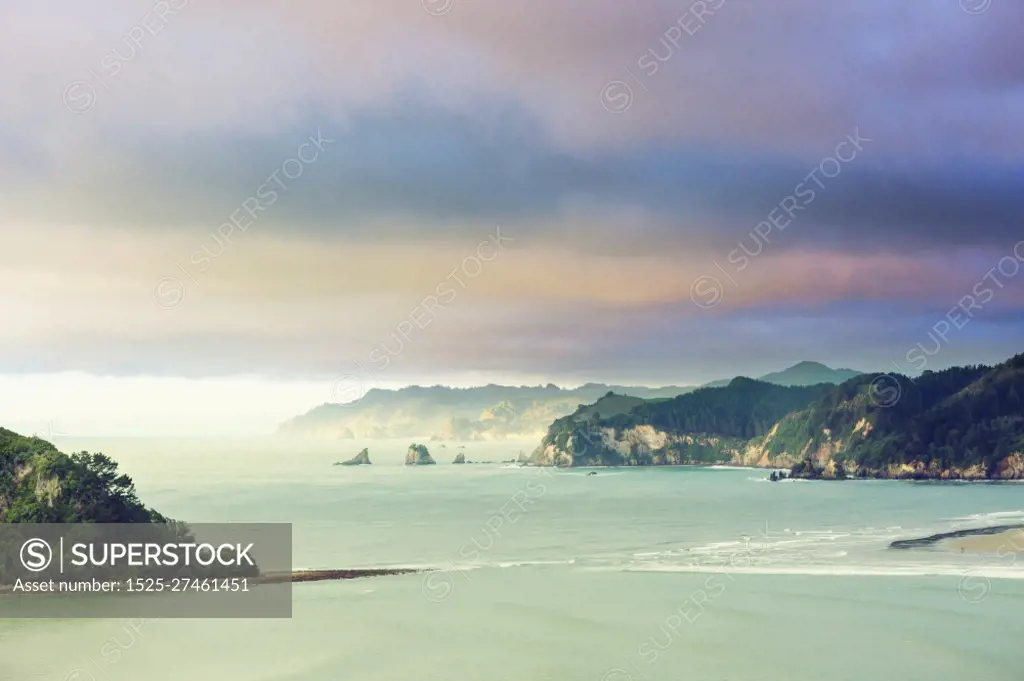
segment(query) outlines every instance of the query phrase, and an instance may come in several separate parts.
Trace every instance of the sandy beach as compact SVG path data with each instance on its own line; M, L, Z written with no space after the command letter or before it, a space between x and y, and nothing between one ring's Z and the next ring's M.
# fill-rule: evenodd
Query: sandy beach
M1019 553L1024 553L1024 528L1014 528L995 534L960 537L947 540L941 543L942 548L956 553L989 554L1001 556L1007 556Z
M898 540L891 543L890 548L903 550L914 549L933 549L946 550L958 553L995 554L1005 556L1024 551L1024 524L1013 524L956 530L932 535L927 537Z

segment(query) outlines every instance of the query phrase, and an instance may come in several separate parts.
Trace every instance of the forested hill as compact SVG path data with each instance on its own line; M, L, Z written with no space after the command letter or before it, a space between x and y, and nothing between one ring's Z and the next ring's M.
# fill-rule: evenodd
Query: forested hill
M26 437L0 427L0 522L68 523L89 522L95 523L164 522L168 519L144 506L138 498L131 478L119 472L117 463L102 454L76 453L69 456L60 452L50 443L37 437Z
M767 433L779 419L793 410L802 408L829 390L831 385L787 387L742 377L734 378L726 388L704 388L671 399L644 402L627 413L611 416L603 424L620 430L647 424L657 429L693 433L710 433L747 439Z
M644 401L625 410L605 416L600 413L601 402L554 422L531 459L538 465L657 465L691 463L716 463L735 460L746 446L748 440L766 434L786 414L805 407L834 387L829 385L786 387L740 377L721 388L704 388L671 399ZM601 401L610 404L612 395L607 395Z
M794 470L805 477L895 477L920 478L1019 479L1024 475L1024 355L1019 355L996 367L974 366L953 368L938 372L927 372L913 381L903 376L871 375L841 385L834 394L785 419L766 448L771 454L799 451L801 456Z
M863 374L836 386L786 387L738 378L725 387L701 389L672 399L633 404L604 397L603 404L616 404L616 413L601 415L600 402L554 422L530 460L537 465L648 465L718 463L792 468L796 476L830 478L859 477L965 479L1024 479L1024 354L995 367L969 366L925 373L913 380L901 375Z

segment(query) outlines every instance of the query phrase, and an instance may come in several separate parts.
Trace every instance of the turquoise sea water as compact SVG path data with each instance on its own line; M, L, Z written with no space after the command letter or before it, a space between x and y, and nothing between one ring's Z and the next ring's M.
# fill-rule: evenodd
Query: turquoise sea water
M892 540L1024 519L1024 485L767 482L765 471L699 468L563 470L449 464L460 451L472 459L509 460L534 442L430 446L438 466L407 468L401 465L408 441L317 445L271 440L241 443L58 441L62 449L100 449L118 459L136 481L143 499L173 517L195 521L292 521L296 567L433 566L435 573L295 586L292 620L0 621L0 679L78 681L179 679L249 681L376 679L656 681L663 679L782 680L861 679L1020 680L1018 645L1024 617L1024 573L1011 546L1000 558L886 548ZM331 468L368 445L373 467Z

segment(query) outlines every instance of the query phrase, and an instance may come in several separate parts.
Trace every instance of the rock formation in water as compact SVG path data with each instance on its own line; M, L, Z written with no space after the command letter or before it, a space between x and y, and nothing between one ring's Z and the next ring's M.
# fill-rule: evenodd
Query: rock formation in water
M346 466L369 465L372 463L369 458L368 449L364 448L361 452L354 457L344 462L338 462L333 465L337 466Z
M408 449L405 461L405 465L432 465L436 463L430 454L426 446L413 443Z
M465 464L466 462L465 455L461 453L459 453L455 458L453 462L453 464Z

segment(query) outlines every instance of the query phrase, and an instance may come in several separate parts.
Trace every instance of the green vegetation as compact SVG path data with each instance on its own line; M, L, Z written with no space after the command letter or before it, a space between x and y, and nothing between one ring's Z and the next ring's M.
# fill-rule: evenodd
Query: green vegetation
M906 477L934 477L945 472L947 477L1021 477L1010 456L1024 454L1024 355L1019 355L996 367L970 366L925 373L914 381L902 376L868 375L842 385L835 394L788 418L769 446L775 450L805 447L814 452L828 440L840 443L834 459L861 477L888 477L890 467L911 467ZM820 470L822 462L809 460L799 463L793 472L814 477ZM872 394L878 386L884 386L890 397L899 396L892 405Z
M804 407L832 386L786 387L740 377L721 388L704 388L670 399L643 401L626 411L603 416L596 406L579 408L575 414L554 421L542 443L541 450L551 443L558 451L571 453L574 465L657 465L687 463L716 463L730 460L750 439L765 435L787 412ZM633 441L622 447L612 447L600 433L609 431L619 435L642 426L674 436L664 446L652 448ZM606 404L614 403L610 394L601 399Z
M60 452L50 443L37 437L26 437L0 427L0 523L61 523L78 524L82 540L101 541L105 537L117 538L117 530L108 524L153 523L158 525L149 537L162 537L169 543L196 541L191 529L186 523L170 519L144 506L138 498L132 478L118 471L118 464L103 454L83 451L69 455ZM16 537L7 536L0 543L0 585L9 584L19 562L20 544ZM253 576L259 574L259 569L251 566L225 568L214 565L208 568L193 566L188 574L193 577ZM126 576L181 576L181 568L175 567L172 572L158 566L139 568L129 566L117 574ZM69 566L67 574L76 574Z
M625 414L616 415L602 421L602 425L620 429L649 424L659 430L707 434L746 439L766 434L778 420L792 410L802 408L828 390L832 386L786 387L741 377L734 379L726 388L705 388L668 400L644 403Z
M58 451L52 444L37 437L25 437L0 427L0 523L117 523L168 522L162 515L144 506L139 500L132 479L119 471L117 463L103 454L83 452L67 455Z
M667 400L649 400L609 415L596 404L555 421L530 461L539 465L650 465L727 462L767 466L793 466L794 476L831 478L870 477L1024 479L1024 355L1019 355L996 367L970 366L925 373L914 381L901 375L861 374L837 386L786 387L744 378L733 379L726 387L704 388ZM602 400L607 406L624 403L607 394Z

